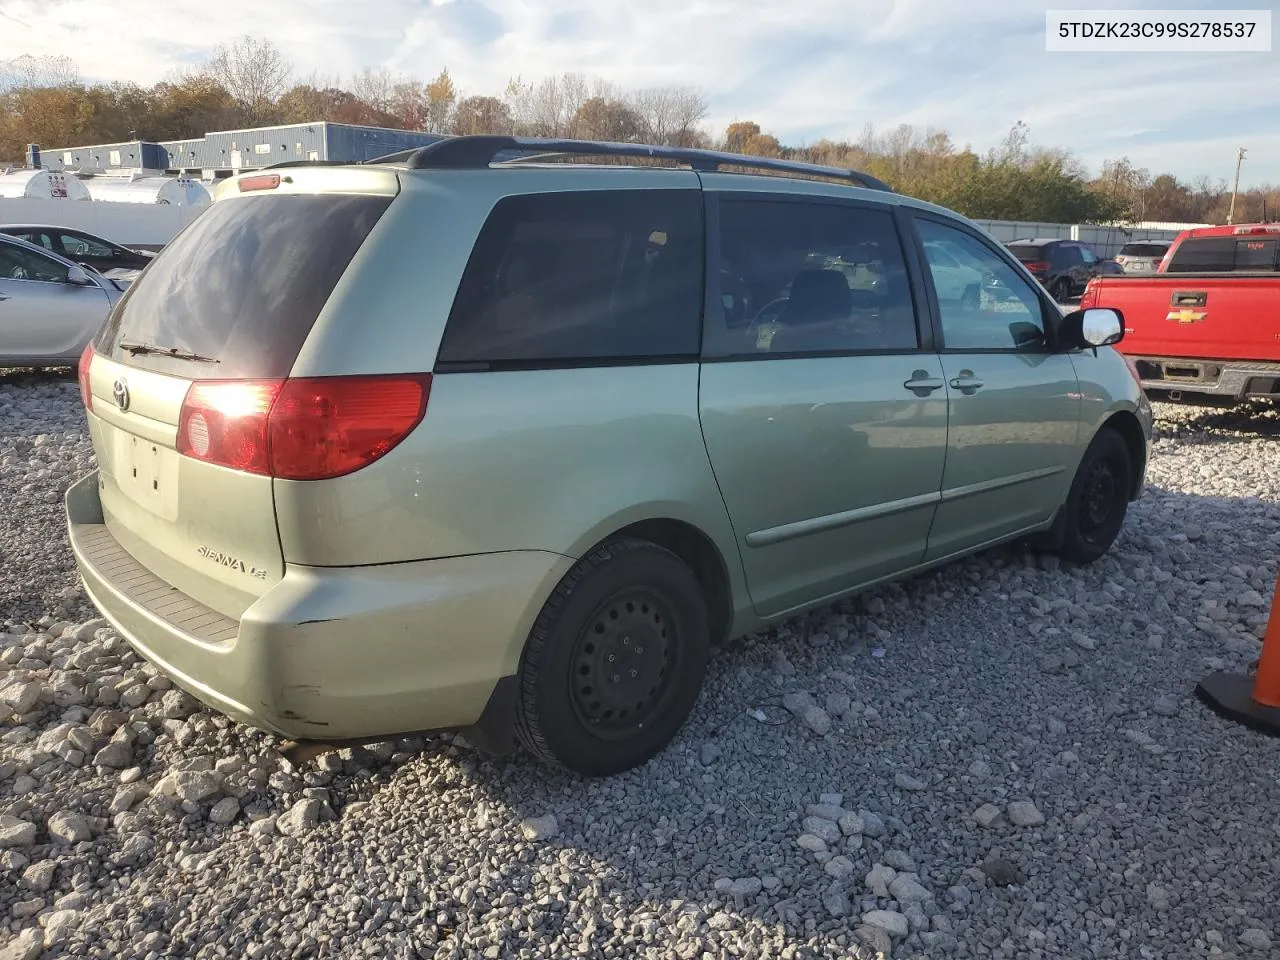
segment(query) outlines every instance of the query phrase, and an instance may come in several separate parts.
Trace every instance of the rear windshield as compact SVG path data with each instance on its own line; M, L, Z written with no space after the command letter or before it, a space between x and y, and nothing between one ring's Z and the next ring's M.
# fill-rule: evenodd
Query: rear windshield
M1168 244L1155 244L1131 243L1123 246L1118 253L1123 256L1146 257L1163 257L1168 248Z
M1269 272L1277 270L1277 257L1280 250L1280 240L1225 237L1189 238L1182 242L1174 252L1167 270L1171 273L1180 272Z
M699 348L704 258L701 195L697 190L625 190L617 191L563 192L510 197L498 203L482 230L462 278L438 353L439 362L536 365L565 361L619 361L697 356Z
M1044 246L1020 245L1015 244L1007 246L1011 253L1020 261L1024 263L1044 260L1047 254L1047 250Z
M286 377L319 313L345 269L393 198L329 194L323 195L283 195L230 199L214 203L160 252L128 290L95 341L95 350L115 360L165 373L213 379ZM123 349L122 345L154 347L201 355L218 363L186 361Z

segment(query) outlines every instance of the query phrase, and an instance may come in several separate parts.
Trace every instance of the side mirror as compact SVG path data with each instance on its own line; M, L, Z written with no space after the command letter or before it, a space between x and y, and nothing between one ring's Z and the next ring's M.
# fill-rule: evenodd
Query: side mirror
M68 270L67 282L73 285L84 286L93 285L94 282L85 268L78 265L73 265Z
M1124 336L1124 322L1122 312L1112 308L1089 308L1076 310L1064 316L1059 329L1062 342L1069 347L1088 349L1112 345L1121 341Z

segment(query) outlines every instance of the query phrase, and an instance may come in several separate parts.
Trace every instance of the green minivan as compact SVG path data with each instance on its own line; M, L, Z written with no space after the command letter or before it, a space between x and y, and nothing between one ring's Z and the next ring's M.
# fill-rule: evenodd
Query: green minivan
M640 765L675 736L697 700L712 643L1017 537L1082 564L1105 554L1142 489L1151 445L1151 410L1129 365L1109 346L1123 337L1123 319L1111 309L1063 313L998 241L955 213L899 195L856 171L688 149L483 136L452 138L364 165L286 164L224 180L211 207L171 242L121 300L80 361L81 387L98 468L67 492L70 537L89 596L132 646L188 692L226 715L290 738L333 744L452 729L499 753L518 743L545 760L590 776Z

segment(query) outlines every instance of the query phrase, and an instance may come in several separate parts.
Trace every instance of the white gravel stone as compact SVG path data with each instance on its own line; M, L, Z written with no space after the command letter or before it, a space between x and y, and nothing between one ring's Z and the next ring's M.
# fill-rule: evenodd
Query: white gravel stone
M855 871L855 866L851 859L844 856L834 856L823 865L824 872L828 875L836 879L843 879L852 875Z
M838 825L842 834L848 836L861 835L864 831L864 822L861 816L855 813L846 813L838 818Z
M25 869L20 882L23 887L38 893L45 893L51 886L56 873L57 865L53 860L44 860L32 864Z
M837 822L830 819L816 816L806 816L802 822L802 828L804 833L815 836L829 844L839 841L842 834Z
M894 775L894 784L900 789L913 792L922 791L927 788L927 784L924 779L900 772Z
M536 842L550 839L558 835L559 831L558 820L554 814L547 814L541 816L525 818L521 824L521 832L526 840Z
M38 828L35 824L7 815L0 815L0 848L27 847L35 843Z
M799 836L796 841L798 846L807 851L814 853L825 853L828 849L828 845L826 841L820 837L810 833L806 833Z
M213 805L209 813L209 820L213 823L223 825L230 824L240 815L240 801L234 797L225 797Z
M1041 826L1046 822L1045 818L1033 802L1027 801L1017 801L1009 804L1006 811L1009 821L1014 825L1022 828Z
M883 929L895 938L905 938L910 932L909 921L903 914L886 910L873 910L862 914L862 922Z
M284 814L279 817L275 823L276 829L283 835L293 837L300 836L315 828L319 822L321 807L321 802L316 799L303 799L298 801Z
M53 840L67 845L72 845L90 839L92 835L87 821L81 814L70 811L61 811L51 815L47 822L47 829L50 836Z
M894 869L883 864L875 864L867 874L864 881L866 887L877 897L886 898L890 896L889 888L897 875Z
M1252 950L1265 953L1272 949L1272 939L1270 933L1263 929L1254 927L1245 930L1239 935L1239 940L1242 945Z
M933 894L919 882L919 878L914 873L899 873L889 885L889 892L892 897L904 905L911 903L920 903L930 899Z
M984 803L973 812L972 816L975 822L980 826L984 828L990 828L1001 818L1001 812L1000 808L990 803Z
M856 814L862 823L862 835L873 839L882 837L888 832L883 820L879 815L864 809L859 809Z
M0 701L17 715L28 714L39 703L43 689L42 685L35 681L25 681L18 678L10 678L0 686Z
M29 927L18 933L8 946L0 948L0 960L37 960L44 951L45 942L43 933L38 929Z

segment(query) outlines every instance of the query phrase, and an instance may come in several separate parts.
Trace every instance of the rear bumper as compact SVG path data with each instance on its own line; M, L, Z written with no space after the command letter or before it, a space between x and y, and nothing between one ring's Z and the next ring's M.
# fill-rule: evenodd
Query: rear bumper
M1173 394L1199 394L1224 399L1242 400L1253 397L1280 398L1280 364L1261 361L1241 361L1130 355L1130 359L1136 364L1144 390L1165 392Z
M371 739L405 733L468 728L481 723L491 700L498 701L506 678L516 674L525 638L543 602L573 562L564 556L534 550L352 568L286 566L285 575L235 622L185 596L138 563L116 541L103 522L96 470L72 486L65 497L70 539L87 593L102 613L135 650L200 701L240 721L290 737L333 741Z

